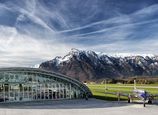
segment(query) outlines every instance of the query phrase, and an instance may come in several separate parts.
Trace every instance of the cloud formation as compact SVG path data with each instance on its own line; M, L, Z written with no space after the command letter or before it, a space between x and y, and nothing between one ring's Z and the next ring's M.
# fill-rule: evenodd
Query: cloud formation
M7 27L0 26L0 48L0 56L1 54L0 61L0 65L1 67L5 67L10 66L8 67L15 66L33 66L33 65L41 63L43 61L51 59L53 56L57 55L61 55L65 54L66 51L70 50L71 47L68 46L64 44L58 43L57 41L53 41L42 39L36 39L32 37L25 35L19 34L15 28Z
M58 55L63 55L67 53L71 48L77 48L85 50L93 50L98 52L113 53L137 53L141 54L148 53L158 54L157 50L158 44L157 42L158 38L158 32L157 34L158 26L158 3L153 0L143 0L139 1L131 0L119 0L119 2L116 0L88 0L84 1L80 0L36 0L0 0L0 67L15 66L30 66L41 63L42 61L49 60L53 58Z

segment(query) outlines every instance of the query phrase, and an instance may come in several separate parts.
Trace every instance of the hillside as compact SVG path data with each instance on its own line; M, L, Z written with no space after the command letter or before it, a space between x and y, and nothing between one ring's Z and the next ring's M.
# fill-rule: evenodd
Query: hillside
M68 54L63 57L59 57L59 56L49 61L44 62L40 64L39 68L42 68L48 70L53 71L67 75L71 77L82 81L89 80L97 80L107 78L129 77L134 76L157 76L158 74L158 56L150 55L122 55L124 56L118 55L109 55L102 53L98 53L91 51L84 51L76 49L72 49Z

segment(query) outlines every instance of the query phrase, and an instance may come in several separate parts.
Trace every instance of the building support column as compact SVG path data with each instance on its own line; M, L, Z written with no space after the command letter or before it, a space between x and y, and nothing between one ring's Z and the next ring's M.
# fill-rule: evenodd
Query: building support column
M72 98L71 95L72 91L71 93L71 84L70 82L69 88L69 92L70 100Z
M51 89L52 95L51 93L52 97L52 101L53 99L53 82L51 85Z
M31 83L31 95L32 99L30 100L33 100L33 83Z
M43 84L43 89L44 99L45 101L45 84Z
M59 99L61 99L61 94L60 96L61 93L61 89L60 84L59 82Z
M25 97L24 96L24 92L25 94L24 89L24 84L22 84L22 88L23 96L23 101Z
M49 92L50 84L48 84L47 89L47 93L48 99L50 99L49 96Z
M9 85L8 83L8 87L7 96L9 102L10 100L10 93L9 88L10 90Z
M55 99L57 99L57 89L58 91L57 86L57 82L55 85Z
M38 83L39 87L39 101L41 98L41 85L39 84Z
M27 91L28 101L29 99L29 86L27 86Z
M4 103L5 101L5 84L3 84L3 93Z

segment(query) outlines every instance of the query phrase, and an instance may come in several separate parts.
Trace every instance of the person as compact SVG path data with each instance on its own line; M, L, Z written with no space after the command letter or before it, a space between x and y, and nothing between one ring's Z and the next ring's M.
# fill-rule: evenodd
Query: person
M85 98L87 99L85 100L88 100L88 96L87 93Z
M128 103L130 103L131 99L131 95L129 93L128 95Z
M88 94L84 93L84 96L85 100L88 100Z

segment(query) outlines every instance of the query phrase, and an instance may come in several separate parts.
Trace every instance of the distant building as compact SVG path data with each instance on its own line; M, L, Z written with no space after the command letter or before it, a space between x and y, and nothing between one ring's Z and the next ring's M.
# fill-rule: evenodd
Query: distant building
M41 69L29 68L1 68L0 71L0 102L13 102L24 101L43 100L54 100L71 99L84 98L85 94L90 96L91 95L92 95L90 91L87 87L87 86L78 81L63 75L52 72L46 71Z

